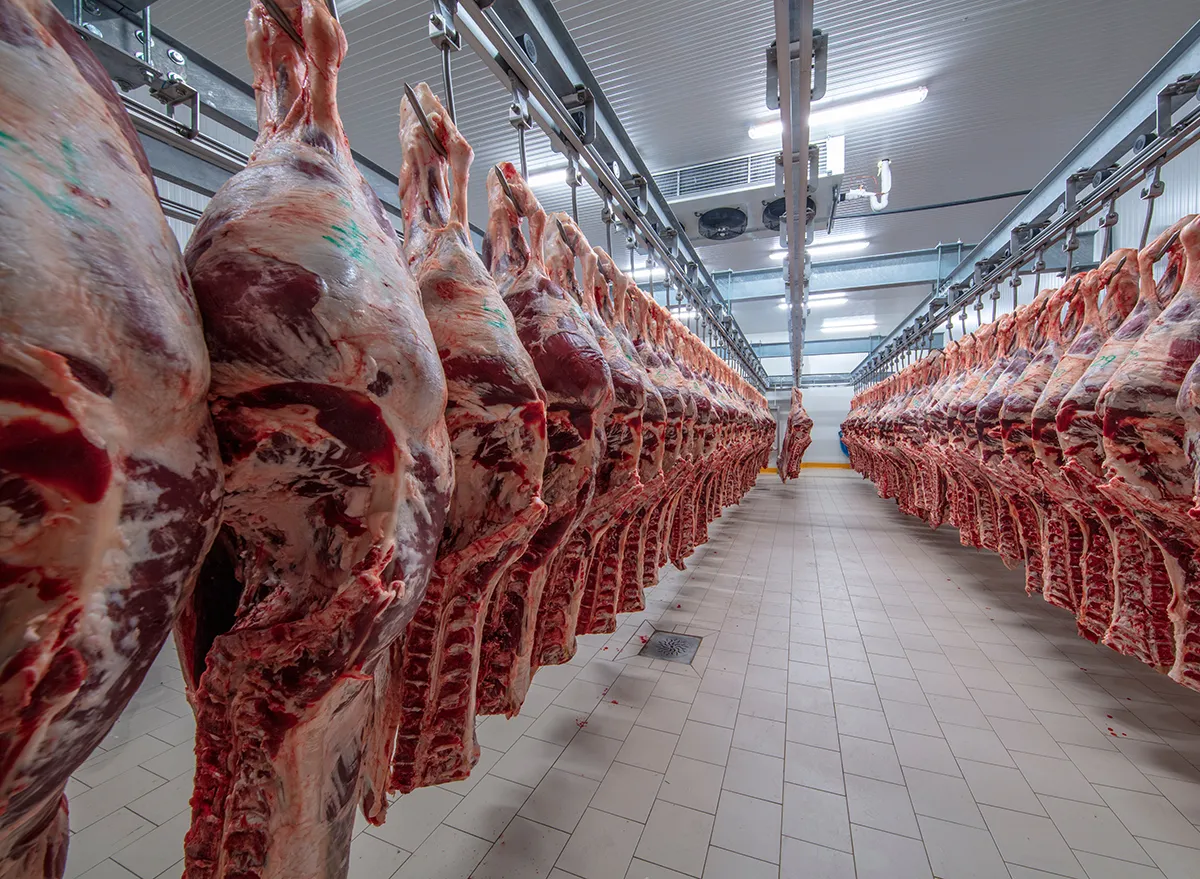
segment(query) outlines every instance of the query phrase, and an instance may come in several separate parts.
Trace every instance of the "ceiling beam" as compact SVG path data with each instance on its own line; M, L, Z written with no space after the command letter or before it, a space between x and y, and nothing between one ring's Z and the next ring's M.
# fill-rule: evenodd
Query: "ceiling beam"
M881 336L873 336L836 339L810 339L805 342L804 355L809 357L824 355L866 353L872 350ZM755 352L761 358L787 357L790 353L790 343L760 343L754 345ZM934 347L939 349L943 347L943 333L936 333L933 342Z

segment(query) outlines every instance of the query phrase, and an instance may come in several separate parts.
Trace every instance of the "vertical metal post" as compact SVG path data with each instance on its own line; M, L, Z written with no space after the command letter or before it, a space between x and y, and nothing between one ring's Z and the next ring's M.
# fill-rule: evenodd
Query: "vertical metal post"
M448 45L442 47L441 51L442 73L444 84L445 108L452 123L456 121L456 116L454 103L452 73L450 55L451 50Z
M799 388L802 369L803 345L803 275L808 175L809 117L811 90L813 20L813 0L774 0L776 51L779 62L779 103L782 125L782 158L785 192L785 225L788 248L787 272L789 301L792 305L789 317L793 385ZM792 45L797 45L797 58L793 59Z

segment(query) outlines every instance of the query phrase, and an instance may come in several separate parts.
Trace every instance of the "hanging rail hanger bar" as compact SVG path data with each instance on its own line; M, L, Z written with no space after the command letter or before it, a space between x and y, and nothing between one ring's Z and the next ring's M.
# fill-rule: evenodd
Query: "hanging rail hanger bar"
M460 0L457 21L460 32L496 76L506 83L517 82L526 89L530 114L562 152L572 151L578 155L583 179L604 199L611 199L615 210L623 220L650 249L658 253L667 272L678 280L690 304L719 326L719 332L732 357L741 362L760 389L767 387L767 373L738 327L716 320L717 309L708 290L716 291L716 284L704 271L705 289L687 283L685 266L664 240L651 218L640 210L613 169L598 151L597 144L587 137L540 71L531 64L525 51L489 3L487 8L477 0ZM602 97L588 84L597 104L597 125L606 136L600 115Z
M1142 157L1148 141L1153 148L1179 128L1172 116L1193 100L1197 82L1196 72L1200 70L1200 22L1190 28L1129 92L1031 191L961 262L949 275L948 282L955 283L968 277L976 263L1004 252L1011 230L1019 224L1032 225L1054 219L1063 206L1068 179L1082 172L1093 179L1093 190L1103 185L1102 175L1111 171L1114 164L1131 153ZM855 372L863 371L869 363L882 355L882 347L902 331L902 324L883 340L875 355L865 359Z
M1148 189L1148 193L1154 191L1161 165L1179 155L1200 140L1200 109L1192 111L1169 129L1169 133L1149 143L1125 165L1098 185L1071 210L1064 213L1035 235L1019 252L1010 254L997 263L965 293L968 298L997 279L1018 269L1043 251L1052 244L1065 240L1068 244L1074 228L1096 215L1111 201L1132 190L1151 172L1155 179ZM855 373L868 370L879 364L891 363L896 353L891 352L868 357ZM952 316L956 309L955 302L931 314L931 321L936 326ZM1151 204L1156 195L1146 195ZM1034 285L1041 282L1038 273Z

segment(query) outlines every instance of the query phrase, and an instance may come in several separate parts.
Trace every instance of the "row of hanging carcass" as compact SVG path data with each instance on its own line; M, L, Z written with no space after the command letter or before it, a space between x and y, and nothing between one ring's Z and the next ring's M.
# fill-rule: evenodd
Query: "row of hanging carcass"
M618 613L644 609L643 592L668 560L681 567L719 511L751 488L776 435L764 398L588 242L568 216L548 217L510 163L489 171L490 220L481 260L466 225L470 147L426 86L410 93L401 110L403 244L356 167L336 107L337 72L347 48L341 29L322 0L252 1L247 33L261 128L251 159L211 200L182 255L158 205L148 161L103 68L49 2L0 3L0 120L7 173L0 172L0 718L0 876L61 876L66 864L68 778L109 732L174 626L186 694L196 714L196 772L185 876L289 879L345 876L356 808L381 823L391 793L466 777L476 762L475 713L517 713L537 667L571 660L579 633L613 633Z
M803 405L801 389L793 387L789 412L784 436L778 457L778 473L782 482L799 477L803 456L811 442L811 433L814 422L808 415Z
M1200 544L1200 282L1200 219L1183 217L1142 250L1124 249L1111 254L1097 269L1068 277L1060 288L1040 290L1035 299L857 395L843 428L853 467L875 482L881 496L896 498L901 508L936 526L947 520L959 529L962 543L995 551L1011 566L1024 561L1027 591L1076 614L1079 634L1143 661L1193 689L1200 689Z

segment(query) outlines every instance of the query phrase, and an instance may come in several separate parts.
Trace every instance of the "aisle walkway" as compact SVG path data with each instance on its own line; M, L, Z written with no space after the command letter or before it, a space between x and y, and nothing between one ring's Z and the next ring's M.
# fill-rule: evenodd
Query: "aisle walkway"
M395 803L383 828L361 828L353 849L352 879L684 879L1051 879L1197 879L1200 861L1200 696L1076 634L1071 617L1023 593L1021 574L1005 570L993 556L962 548L949 527L933 533L851 475L805 475L786 487L767 475L740 507L727 511L685 572L666 573L647 612L629 618L615 637L588 636L572 665L542 671L519 718L488 718L479 729L484 758L470 781L418 792ZM191 722L170 645L101 751L77 773L71 788L72 839L68 876L92 879L177 879L190 785ZM649 623L705 636L693 668L635 657Z

